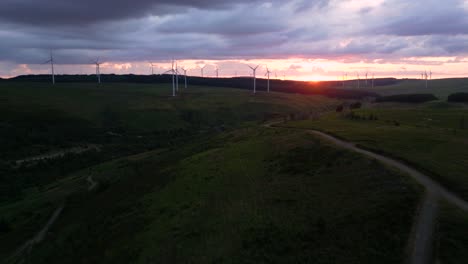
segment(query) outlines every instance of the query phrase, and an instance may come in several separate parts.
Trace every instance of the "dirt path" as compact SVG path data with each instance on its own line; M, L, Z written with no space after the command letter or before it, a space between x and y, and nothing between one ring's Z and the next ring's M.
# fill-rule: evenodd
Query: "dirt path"
M8 259L6 263L16 263L17 259L22 257L24 253L29 253L33 246L43 241L45 237L45 236L50 228L57 219L63 210L65 206L65 203L62 203L54 212L49 219L42 229L32 238L24 243L21 247L17 249L13 255Z
M326 139L341 147L364 155L375 159L387 165L397 168L401 171L406 173L426 188L426 196L415 223L413 227L411 242L412 242L412 247L410 259L410 264L427 264L432 262L432 253L434 225L438 207L437 202L438 198L444 199L462 209L468 212L468 203L460 198L455 194L451 192L441 185L433 180L428 176L416 170L397 160L366 150L358 148L355 144L349 143L322 132L313 130L307 130L311 133Z
M434 227L438 206L438 200L442 198L462 209L468 212L468 202L460 198L455 194L451 192L441 185L433 180L428 176L414 169L399 161L389 157L359 148L355 144L341 140L330 135L316 130L308 129L304 129L310 133L316 135L329 141L340 147L362 154L368 157L372 158L392 167L396 168L412 177L419 183L425 187L426 191L426 196L416 218L412 232L412 238L409 240L412 245L410 260L410 264L424 264L431 263L432 253ZM298 129L291 127L275 126L275 123L265 124L265 127L276 127Z
M412 238L410 239L412 247L410 263L413 264L424 264L431 263L431 259L433 250L433 235L438 208L438 204L437 197L434 193L428 192L421 207L416 220L413 227Z
M366 150L356 147L355 144L344 141L322 132L313 130L306 130L311 133L317 135L330 141L339 146L352 151L360 153L364 155L375 159L383 163L393 167L397 168L401 171L406 173L412 177L418 182L426 188L427 192L433 193L433 195L438 196L457 206L465 211L468 211L468 202L460 198L455 194L451 192L441 185L433 180L428 176L414 169L403 163L392 158L388 157Z
M39 161L47 159L53 159L60 158L66 155L67 154L79 154L92 150L100 151L100 146L90 144L83 147L74 147L57 151L47 153L40 155L35 156L15 161L16 165L18 166L24 163Z

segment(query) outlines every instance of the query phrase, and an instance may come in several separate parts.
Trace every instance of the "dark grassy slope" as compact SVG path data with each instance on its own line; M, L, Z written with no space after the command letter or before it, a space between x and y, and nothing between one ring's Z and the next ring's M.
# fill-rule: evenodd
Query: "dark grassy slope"
M196 133L200 130L235 127L244 122L261 120L275 114L300 113L308 113L318 109L324 101L333 102L319 97L303 97L292 95L273 93L269 95L261 94L254 96L246 91L231 89L215 89L192 87L175 98L170 97L170 85L127 84L104 84L100 86L93 84L59 84L54 87L48 84L34 83L7 83L0 85L0 108L2 115L0 126L1 139L0 150L4 155L3 159L10 156L14 159L37 154L43 152L42 147L67 145L71 142L80 143L103 143L122 140L143 141L147 144L152 140L167 141L174 133L185 134ZM125 138L115 138L115 133ZM223 97L230 98L225 101Z
M0 109L2 116L0 123L0 191L0 201L20 199L24 189L40 186L61 178L78 169L120 157L159 148L164 148L190 141L201 134L211 134L261 121L274 115L307 114L324 111L328 108L333 109L334 100L318 97L276 93L267 94L261 93L254 96L250 92L234 89L216 89L196 87L183 91L175 99L170 96L171 90L169 85L128 84L104 84L100 86L93 84L57 84L55 88L48 84L38 83L8 83L0 85ZM32 167L28 164L19 169L14 168L15 160L84 145L93 144L99 146L100 152L93 151L81 154L70 154L63 158L41 162Z
M201 141L163 152L152 152L123 159L107 165L93 167L92 172L97 181L111 181L107 188L99 192L71 196L66 210L53 230L47 242L34 249L30 259L37 263L62 263L65 258L70 263L214 263L402 263L419 191L408 179L388 170L381 165L357 155L333 148L306 133L262 128L249 128L223 134L208 141ZM87 171L72 177L86 177ZM78 185L84 181L74 180Z
M468 259L468 252L466 249L468 245L468 213L465 212L453 206L446 203L443 203L440 210L438 221L436 237L437 239L435 243L436 247L436 251L435 258L441 263L454 264L461 263Z

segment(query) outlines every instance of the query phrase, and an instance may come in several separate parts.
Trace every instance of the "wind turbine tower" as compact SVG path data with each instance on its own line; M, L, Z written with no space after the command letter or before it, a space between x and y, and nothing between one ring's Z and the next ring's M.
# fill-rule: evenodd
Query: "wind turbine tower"
M101 84L100 68L100 65L103 64L99 62L99 58L94 62L96 66L96 74L98 82L98 84Z
M51 65L51 70L52 80L52 84L55 85L55 79L54 64L54 60L52 52L51 51L50 58L49 60L45 62L45 64L50 63Z
M175 71L174 66L175 62L176 61L172 60L172 69L171 67L172 79L173 93L173 97L177 96L176 95L175 76Z
M267 65L266 68L267 72L266 70L267 82L267 91L269 94L270 90L270 74L273 72L269 71L269 69Z
M365 77L365 85L367 89L368 86L368 72L366 72Z
M428 88L428 74L426 70L424 74L425 77L426 89Z
M183 67L181 68L184 73L185 83L185 89L187 89L187 70Z
M219 78L219 69L217 66L215 70L216 76L216 78Z
M176 79L176 90L178 93L179 89L179 76L177 64L177 60L176 63L175 69Z
M154 65L155 64L151 63L150 62L151 70L152 75L154 75Z
M202 67L201 68L201 76L203 79L204 75L204 69L205 69L207 65L206 65Z
M254 94L256 94L256 70L258 69L259 65L258 65L255 67L247 66L252 69L253 73L253 87L254 91L253 89Z

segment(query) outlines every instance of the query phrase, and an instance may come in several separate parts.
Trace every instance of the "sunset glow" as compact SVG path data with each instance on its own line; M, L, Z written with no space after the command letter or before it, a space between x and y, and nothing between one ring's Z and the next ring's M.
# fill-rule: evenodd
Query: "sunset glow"
M143 13L130 13L125 17L97 16L93 21L83 20L74 14L43 17L39 14L29 13L28 20L18 20L26 14L11 15L13 6L0 6L0 19L7 23L0 24L0 77L11 77L24 74L46 74L50 72L48 66L42 64L48 57L51 50L55 55L58 74L94 74L95 70L91 62L98 58L105 63L101 67L102 73L129 74L151 74L150 62L155 63L154 71L159 74L170 69L169 61L172 57L188 69L188 75L200 76L199 66L206 64L206 76L214 76L214 68L219 67L219 77L250 76L248 65L262 65L258 77L264 77L266 64L273 73L272 78L317 81L342 79L346 75L352 78L369 74L379 77L418 78L423 71L433 71L433 78L468 77L468 32L464 17L468 17L466 1L452 0L441 8L438 1L426 1L422 6L418 3L399 0L359 1L263 1L241 2L237 4L221 4L214 9L196 3L183 5L177 12L168 8L166 13L159 12L158 5L146 1L135 9L148 10ZM432 11L431 18L438 27L428 27L425 14ZM57 35L53 29L63 23L67 34ZM444 22L446 18L453 19L449 23ZM9 25L16 25L14 32ZM79 9L82 5L74 4Z

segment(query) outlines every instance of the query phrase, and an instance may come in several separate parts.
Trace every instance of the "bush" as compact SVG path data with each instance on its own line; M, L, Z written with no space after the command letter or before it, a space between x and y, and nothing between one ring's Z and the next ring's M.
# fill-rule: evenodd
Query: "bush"
M451 94L448 98L448 102L468 102L468 93L454 93L456 94Z
M343 112L344 108L343 105L339 105L336 109L336 112Z
M384 96L376 98L376 102L395 102L414 103L422 103L437 100L439 99L432 94L402 94L400 95Z

